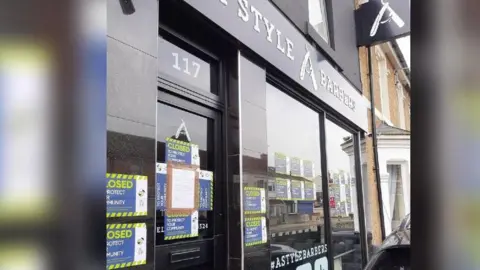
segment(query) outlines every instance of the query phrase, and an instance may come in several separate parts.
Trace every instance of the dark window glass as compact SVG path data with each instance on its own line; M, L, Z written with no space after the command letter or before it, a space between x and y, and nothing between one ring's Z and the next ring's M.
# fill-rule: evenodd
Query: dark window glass
M297 269L296 267L308 263L313 265L314 261L321 257L326 256L326 248L324 238L324 219L322 203L316 198L321 191L320 141L319 114L272 86L267 84L266 97L269 180L268 185L269 211L269 231L271 235L272 257L272 267L280 269ZM291 261L295 253L303 259Z
M326 147L328 162L329 202L328 202L331 218L332 238L334 262L334 269L339 269L349 267L349 269L362 269L362 262L360 238L359 219L356 192L355 166L354 151L354 144L352 134L327 119L326 124Z
M157 127L156 131L157 145L157 163L165 163L165 146L166 138L170 138L195 144L199 146L200 170L214 171L213 132L213 120L164 104L158 102L157 109ZM163 234L164 224L164 211L157 211L157 245L168 244L175 242L198 239L213 236L213 211L199 211L199 238L189 238L178 240L164 240Z

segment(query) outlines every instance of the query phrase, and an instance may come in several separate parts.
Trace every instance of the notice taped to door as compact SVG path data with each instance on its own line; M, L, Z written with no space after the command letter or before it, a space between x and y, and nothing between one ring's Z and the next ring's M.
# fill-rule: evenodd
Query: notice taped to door
M166 140L165 159L168 163L169 161L199 166L200 164L199 150L198 145L187 142L182 141L167 137Z
M263 244L267 242L266 219L265 217L254 217L252 218L245 218L244 229L244 242L246 247L252 246L259 245Z
M167 198L166 199L167 191L167 164L163 163L157 163L156 166L156 210L163 211L165 211Z
M198 210L202 211L206 211L213 210L213 172L209 171L200 170L199 175L199 185L200 189L199 194L199 206Z
M208 211L213 210L213 172L209 171L201 170L199 172L199 200L198 204L199 206L198 210L203 211ZM156 163L156 211L165 211L167 206L167 164L163 163Z
M106 216L110 217L143 216L147 216L148 181L147 176L137 175L132 175L111 173L107 173L106 176L107 180L106 191L106 199L107 207Z
M145 223L137 223L135 224L109 224L106 226L107 232L107 252L106 256L107 262L107 269L113 269L124 268L146 264L146 254L147 250L146 246L147 240L147 232Z
M247 214L257 214L266 213L266 208L265 189L261 188L253 187L244 187L244 213Z
M196 237L198 236L198 211L194 211L193 213L189 214L179 214L165 215L164 220L165 227L164 234L164 239L167 240L182 239Z

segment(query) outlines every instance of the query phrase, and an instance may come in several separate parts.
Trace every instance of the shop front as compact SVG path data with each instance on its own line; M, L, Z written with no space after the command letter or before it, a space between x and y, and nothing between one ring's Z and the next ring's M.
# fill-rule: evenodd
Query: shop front
M163 0L158 2L158 26L156 57L156 90L151 103L131 109L133 114L145 114L150 123L130 128L135 135L109 131L107 202L107 255L108 269L134 267L140 269L291 269L300 270L361 269L366 264L369 247L364 218L360 142L367 128L367 111L361 94L305 37L271 2L263 0L187 0L183 1ZM341 147L347 141L353 141L353 155Z

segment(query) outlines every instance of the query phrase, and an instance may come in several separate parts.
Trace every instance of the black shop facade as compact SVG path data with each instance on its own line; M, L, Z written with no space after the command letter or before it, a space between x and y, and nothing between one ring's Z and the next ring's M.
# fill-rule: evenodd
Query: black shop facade
M302 270L361 269L367 263L370 237L366 232L363 201L360 141L368 127L367 110L361 93L327 59L285 16L273 3L262 0L196 0L174 1L158 1L158 23L154 109L152 124L145 125L145 136L131 136L109 131L108 138L109 149L107 178L112 179L107 186L107 268L170 269L269 269ZM130 202L116 199L130 192L136 199ZM149 104L143 109L139 107L131 115L148 110L153 111L153 105Z

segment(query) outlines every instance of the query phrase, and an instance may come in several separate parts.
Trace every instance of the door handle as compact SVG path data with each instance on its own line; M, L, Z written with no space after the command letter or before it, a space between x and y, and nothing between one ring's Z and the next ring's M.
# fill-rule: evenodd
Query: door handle
M170 262L173 263L177 263L192 260L199 259L200 257L200 248L191 248L193 249L188 249L175 251L171 252L170 257Z

